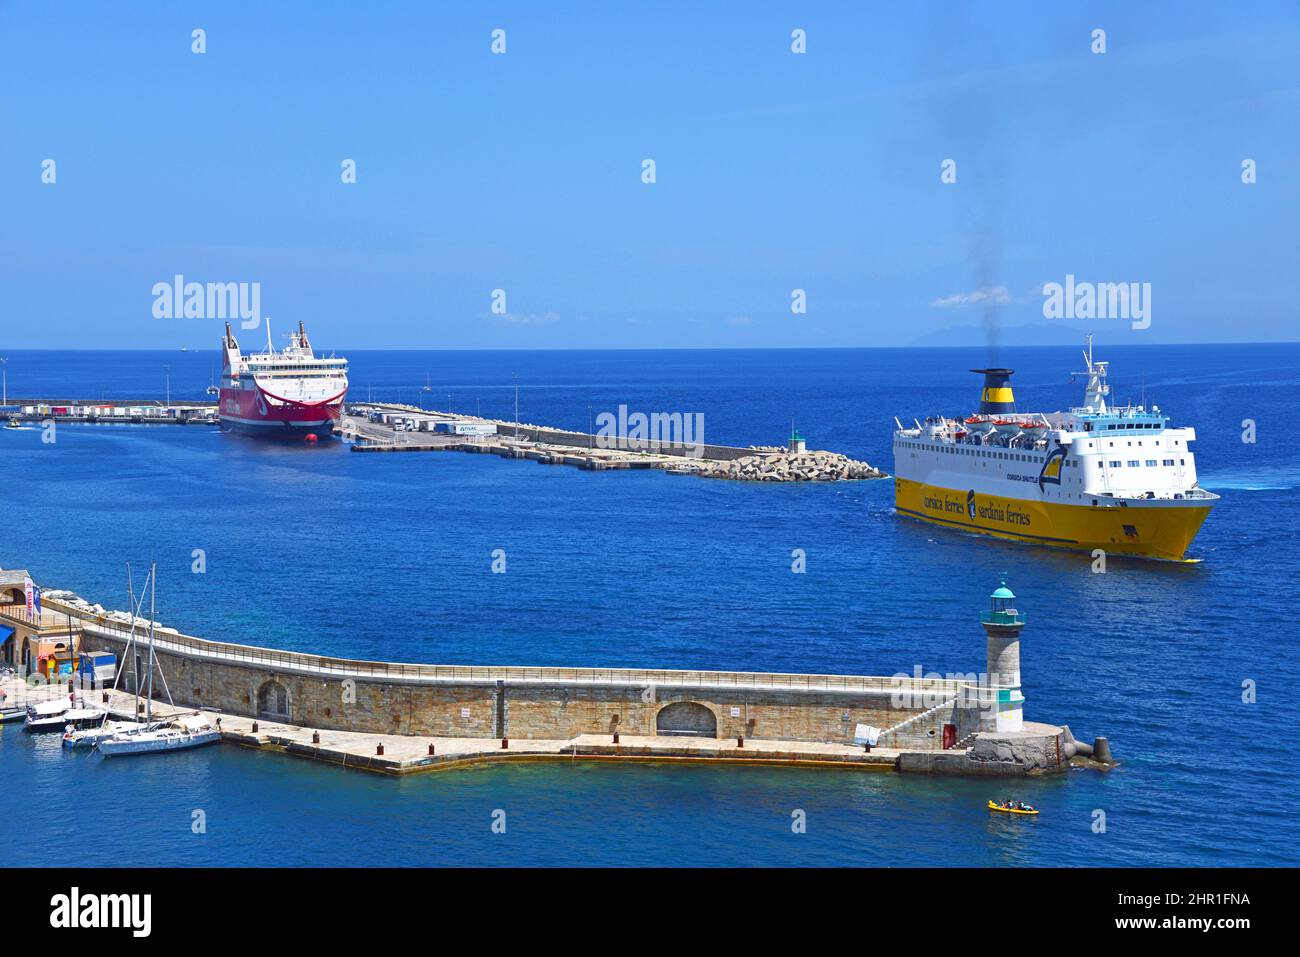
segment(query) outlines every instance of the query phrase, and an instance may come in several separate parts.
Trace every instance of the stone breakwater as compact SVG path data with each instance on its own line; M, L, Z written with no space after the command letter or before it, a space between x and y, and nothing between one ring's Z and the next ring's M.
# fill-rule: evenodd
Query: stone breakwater
M589 470L660 469L674 474L747 481L778 482L824 482L886 478L887 473L842 454L826 451L791 451L781 446L750 446L746 448L705 444L695 445L625 438L610 439L603 436L389 404L353 405L340 424L340 434L353 441L353 452L396 452L451 451L492 454L509 459L529 459L542 464L571 466ZM427 429L441 421L459 421L483 428L488 434L467 438ZM403 420L401 432L390 421L376 421L375 417Z
M129 665L149 646L160 681L152 686L156 706L203 712L228 740L354 767L398 773L500 757L689 760L880 768L931 774L1015 776L1112 763L1105 738L1085 746L1064 726L1024 722L1022 728L996 729L1002 712L988 685L958 678L550 667L441 665L345 659L193 637L84 600L65 590L45 589L41 620L29 619L19 588L0 589L0 623L12 633L0 646L0 661L23 669L53 618L83 651L112 651L120 665L114 680L82 678L82 689L122 716L135 712L134 692L149 692L142 673ZM29 703L64 694L64 682L19 674L7 678L16 702Z
M865 462L853 460L843 454L821 451L794 453L775 450L756 450L754 455L725 462L678 463L669 469L678 472L687 472L705 477L743 481L782 482L818 481L823 482L885 478L887 474Z

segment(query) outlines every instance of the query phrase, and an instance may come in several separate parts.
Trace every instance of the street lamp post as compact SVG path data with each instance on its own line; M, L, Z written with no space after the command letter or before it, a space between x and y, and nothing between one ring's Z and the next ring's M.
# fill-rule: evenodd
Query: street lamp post
M8 357L0 357L0 378L3 382L2 392L3 396L0 400L0 405L7 406L7 369Z
M166 394L165 407L170 408L170 365L164 365L163 367L165 371L166 381Z

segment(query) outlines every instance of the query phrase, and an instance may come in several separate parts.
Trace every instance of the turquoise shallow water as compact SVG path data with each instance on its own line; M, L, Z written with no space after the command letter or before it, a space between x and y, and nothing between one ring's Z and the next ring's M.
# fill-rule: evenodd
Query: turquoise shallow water
M7 863L45 863L70 807L93 807L111 837L82 849L92 862L227 864L1221 864L1247 866L1300 863L1286 702L1297 681L1295 606L1300 456L1288 436L1300 379L1300 346L1114 349L1119 397L1143 388L1180 424L1196 425L1202 481L1225 495L1194 547L1199 566L1112 561L1107 575L1091 575L1086 557L953 535L896 518L889 481L828 486L759 487L647 473L601 474L465 455L357 456L342 447L273 447L199 428L65 427L51 447L34 430L0 431L0 567L26 566L43 582L112 606L124 604L123 560L159 561L161 619L194 634L353 656L415 661L684 667L881 674L980 670L984 650L977 615L1004 570L1030 620L1022 647L1029 717L1070 724L1082 738L1106 733L1124 764L1110 775L1078 771L1017 789L1046 812L1031 823L991 819L982 802L1004 785L783 770L570 764L497 767L393 781L227 748L119 765L61 752L10 727L0 733L0 814L22 834ZM794 414L811 441L888 466L889 417L969 410L977 392L978 350L853 350L743 353L354 354L354 392L415 399L426 374L462 408L511 417L511 373L520 373L522 419L583 428L590 407L704 412L710 442L777 442ZM10 392L57 392L93 380L106 396L162 392L161 363L173 364L173 395L203 393L210 356L18 353L9 366ZM1055 409L1077 400L1075 349L1022 349L1001 356L1015 369L1021 407ZM508 552L508 574L488 573L493 548ZM190 574L191 549L207 550L208 574ZM808 552L808 574L789 573L791 549ZM1258 443L1241 443L1242 419L1257 421ZM495 808L507 810L507 835L490 833ZM207 812L207 835L190 834L193 810ZM807 811L807 834L790 832L792 810ZM1245 679L1258 682L1258 704L1240 702ZM1106 833L1092 832L1096 810L1106 811Z

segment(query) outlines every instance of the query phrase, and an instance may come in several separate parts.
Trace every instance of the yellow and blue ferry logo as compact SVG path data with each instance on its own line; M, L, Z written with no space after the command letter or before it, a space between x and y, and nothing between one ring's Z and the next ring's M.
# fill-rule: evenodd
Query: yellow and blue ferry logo
M1041 492L1046 484L1061 485L1061 470L1067 454L1066 447L1057 445L1048 455L1043 465L1038 478L1038 485Z

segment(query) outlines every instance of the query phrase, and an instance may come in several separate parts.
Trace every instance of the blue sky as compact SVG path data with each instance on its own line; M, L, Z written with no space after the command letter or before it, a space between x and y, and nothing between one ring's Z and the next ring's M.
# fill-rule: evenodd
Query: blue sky
M905 345L954 327L1011 336L1043 324L1041 284L1065 279L1152 283L1152 327L1137 333L1120 319L1088 323L1112 341L1182 342L1295 340L1300 289L1300 5L1278 4L934 3L219 3L47 4L0 2L0 347L212 348L221 331L218 319L155 319L151 289L159 281L261 282L262 307L277 334L302 318L319 346L366 348L636 348ZM340 183L342 160L357 161L357 184ZM940 183L940 163L956 160L957 183ZM1240 182L1244 158L1256 160L1258 183ZM793 29L807 31L807 53L790 52ZM806 290L807 314L790 312L794 288ZM506 55L489 50L494 28L506 30ZM506 290L507 315L490 312L495 288ZM206 30L207 53L190 52L194 28ZM1090 52L1093 29L1105 29L1107 53ZM41 183L42 160L56 160L57 182ZM643 159L656 161L657 183L641 183Z

